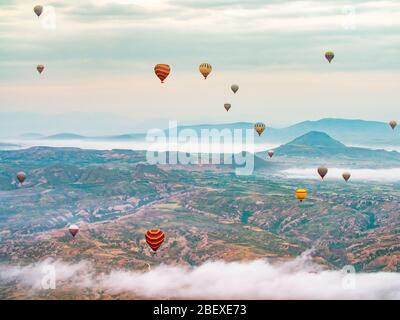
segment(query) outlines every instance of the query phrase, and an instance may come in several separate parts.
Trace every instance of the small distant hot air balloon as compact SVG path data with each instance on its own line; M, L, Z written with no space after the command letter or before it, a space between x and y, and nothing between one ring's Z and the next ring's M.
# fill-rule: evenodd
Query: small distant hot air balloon
M209 74L210 74L212 70L212 66L211 65L207 63L204 63L200 65L199 68L200 73L204 76L204 77L206 80Z
M325 58L327 59L330 64L333 59L335 55L334 54L332 51L327 51L325 54Z
M265 124L261 123L256 123L254 127L255 127L255 129L259 136L261 136L262 132L263 133L265 129Z
M318 171L318 173L321 177L323 180L326 175L328 171L329 170L325 167L321 166L322 167L319 167L317 171Z
M239 86L237 84L233 84L232 86L231 84L231 90L235 93L239 90Z
M68 229L69 233L73 236L71 237L75 237L78 233L79 231L79 227L76 225L71 225Z
M25 172L21 171L17 173L17 179L21 185L23 184L26 179L26 175Z
M165 236L164 232L159 229L151 229L147 231L145 235L146 241L147 243L153 251L155 253L160 247L164 241L165 237Z
M344 172L342 175L342 176L346 182L350 179L351 175L349 172Z
M43 6L39 5L35 6L33 10L34 10L35 13L39 18L42 13L43 11Z
M44 71L45 67L45 66L40 64L37 66L37 70L40 74Z
M169 65L167 64L158 64L154 67L154 71L157 76L161 81L161 83L164 83L164 81L168 76L170 74L170 70L171 70Z
M308 195L307 190L303 189L297 189L295 193L296 198L301 202L306 199L307 195Z
M274 151L273 150L269 150L268 153L269 157L272 158L274 154Z
M394 120L391 120L389 123L390 127L394 130L396 128L397 124L398 123Z
M229 111L230 107L231 109L231 104L230 103L226 103L225 102L224 107L226 110L227 111Z

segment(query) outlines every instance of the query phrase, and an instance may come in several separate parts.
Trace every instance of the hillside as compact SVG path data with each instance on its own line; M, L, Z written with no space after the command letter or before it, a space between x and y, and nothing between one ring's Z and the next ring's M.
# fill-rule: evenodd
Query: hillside
M289 157L326 158L333 158L336 160L363 161L379 161L379 163L387 163L400 165L400 153L395 151L391 152L383 150L373 150L364 148L352 147L348 147L342 143L334 139L325 133L316 131L311 131L295 139L290 142L279 147L275 151L276 155Z

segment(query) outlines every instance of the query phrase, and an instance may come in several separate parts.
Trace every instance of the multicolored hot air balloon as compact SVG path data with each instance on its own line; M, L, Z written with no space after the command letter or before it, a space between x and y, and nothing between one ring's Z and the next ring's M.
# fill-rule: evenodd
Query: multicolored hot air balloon
M350 179L351 175L349 172L344 172L342 175L342 176L346 182Z
M17 179L21 185L23 184L26 179L26 175L25 172L21 171L19 172L18 172L16 176L17 176Z
M269 150L268 153L269 157L272 158L274 154L274 151L273 150Z
M325 54L325 58L327 59L330 64L333 59L335 55L334 52L330 51L327 51Z
M318 173L321 177L323 180L324 178L328 172L328 169L326 167L322 166L317 169Z
M159 229L151 229L146 232L145 236L147 244L149 245L151 249L155 252L159 249L163 242L164 242L165 236L164 232Z
M43 7L44 6L39 5L35 6L33 10L34 10L35 14L39 17L40 17L43 11Z
M40 74L44 71L45 67L45 66L40 64L38 65L37 66L37 70Z
M226 103L225 102L224 107L226 110L227 111L229 111L230 107L231 109L231 104L230 103Z
M261 135L264 131L266 126L264 125L266 124L260 123L256 123L254 127L255 127L255 131L257 132L260 137Z
M75 237L78 233L79 231L79 227L76 225L71 225L68 229L69 233L73 236L71 237Z
M296 198L301 202L306 199L307 195L308 195L307 190L303 189L297 189L295 193Z
M169 65L167 64L158 64L154 67L154 71L157 76L161 81L161 83L164 83L164 81L168 76L170 74L170 70L171 70Z
M233 84L232 86L231 84L231 90L235 93L239 90L239 86L237 84Z
M397 124L398 123L394 120L391 120L389 123L390 127L394 130L396 128Z
M202 63L199 67L200 74L201 73L204 77L206 80L209 74L210 74L212 70L212 66L210 64L206 63Z

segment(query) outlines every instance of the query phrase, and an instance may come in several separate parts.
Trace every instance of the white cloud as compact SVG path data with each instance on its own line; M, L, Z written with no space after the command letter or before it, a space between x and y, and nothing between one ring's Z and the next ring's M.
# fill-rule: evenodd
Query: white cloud
M226 262L220 261L208 262L196 267L188 267L161 265L147 272L115 270L107 274L94 274L94 268L87 263L69 264L64 262L47 260L27 267L4 266L0 267L0 281L5 282L15 281L20 282L31 289L37 289L42 277L42 271L44 267L55 266L57 277L57 287L76 284L77 289L89 288L102 289L114 294L123 293L131 293L143 298L174 298L197 299L400 299L400 273L363 273L349 274L340 270L325 270L311 261L310 251L291 261L278 264L272 264L263 260L244 262Z

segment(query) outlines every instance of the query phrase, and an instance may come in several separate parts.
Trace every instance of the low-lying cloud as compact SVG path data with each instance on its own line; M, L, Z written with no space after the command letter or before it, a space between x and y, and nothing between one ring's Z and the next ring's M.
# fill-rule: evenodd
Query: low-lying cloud
M342 270L324 270L318 265L312 262L309 251L301 256L288 262L273 264L265 260L259 260L247 262L226 262L220 261L208 262L196 267L190 267L161 265L147 272L116 270L107 273L96 273L94 268L89 262L83 262L72 264L60 261L47 260L24 267L7 265L0 266L0 283L10 284L16 282L20 283L29 289L40 290L48 281L49 275L55 274L56 289L68 287L79 289L100 289L113 294L130 293L143 298L220 299L400 299L400 273L352 273L352 267L347 267Z
M343 180L342 175L343 172L348 171L351 173L351 177L349 181L368 181L391 182L395 182L400 181L400 168L380 169L359 169L337 168L329 168L328 173L324 179L325 180ZM286 170L281 171L280 175L281 174L288 178L295 179L316 179L320 180L320 177L317 172L317 168L291 168Z

